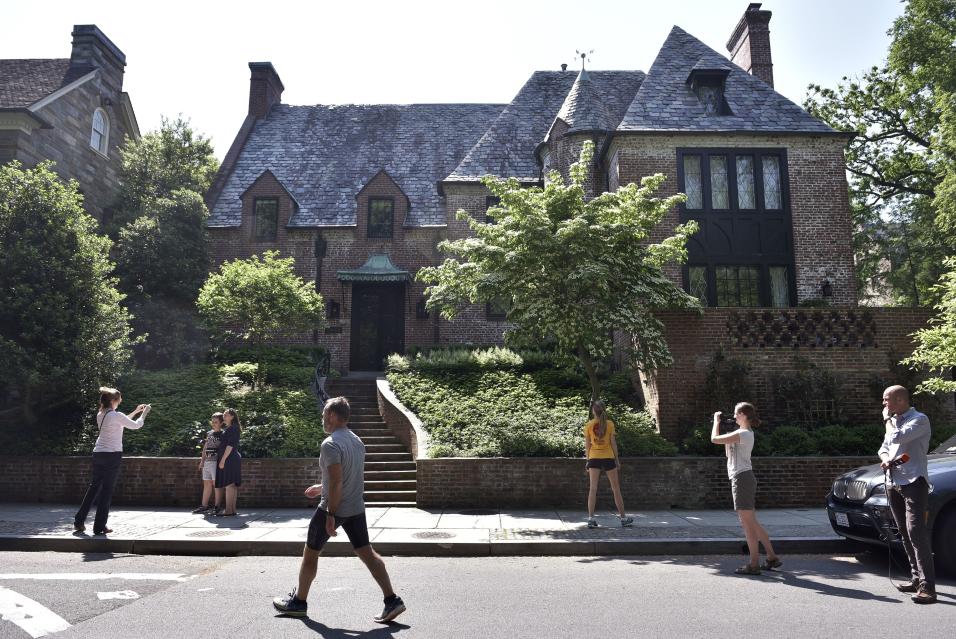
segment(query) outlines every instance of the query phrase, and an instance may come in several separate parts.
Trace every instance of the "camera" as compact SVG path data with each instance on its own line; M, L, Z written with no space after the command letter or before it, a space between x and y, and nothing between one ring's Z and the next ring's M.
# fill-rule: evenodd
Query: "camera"
M724 434L735 431L738 427L733 414L721 411L719 423L719 433Z

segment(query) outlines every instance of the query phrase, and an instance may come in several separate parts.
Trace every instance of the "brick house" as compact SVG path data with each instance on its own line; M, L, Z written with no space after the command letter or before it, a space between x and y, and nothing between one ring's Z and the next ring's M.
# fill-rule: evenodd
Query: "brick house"
M45 160L55 161L55 170L63 177L76 179L80 186L87 211L101 221L105 211L112 203L118 191L121 162L119 148L127 137L137 139L140 134L129 96L123 89L125 54L94 25L75 25L72 34L72 50L69 58L41 59L0 59L0 165L16 159L29 168Z
M585 141L592 140L597 150L587 184L592 195L661 171L668 177L662 193L685 192L689 200L666 219L662 233L682 220L698 219L702 230L690 241L688 265L668 273L707 306L705 313L663 313L675 364L639 382L664 434L675 437L702 412L698 394L711 357L718 348L748 361L757 370L756 399L768 405L770 372L793 370L801 357L845 375L860 403L861 420L871 409L863 389L874 372L886 372L894 352L911 349L907 335L926 320L925 312L878 309L858 312L843 150L847 139L774 90L767 12L755 2L746 9L727 43L730 60L675 25L648 71L535 71L509 104L351 105L290 106L281 103L282 83L271 63L251 63L249 112L208 195L210 245L214 263L272 250L294 257L299 274L313 282L327 300L328 327L320 334L291 337L326 346L340 371L379 370L386 353L435 344L500 342L505 316L493 305L470 307L450 323L424 311L424 286L413 279L417 269L441 260L435 244L470 232L455 214L463 209L481 221L493 200L479 179L486 174L516 178L525 185L540 185L551 168L566 175ZM826 310L797 308L809 300L828 302Z

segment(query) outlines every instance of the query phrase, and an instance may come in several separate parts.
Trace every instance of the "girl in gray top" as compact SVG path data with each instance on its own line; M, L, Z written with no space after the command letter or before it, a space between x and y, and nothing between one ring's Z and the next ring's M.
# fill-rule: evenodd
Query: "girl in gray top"
M731 481L734 507L744 530L750 555L750 563L735 569L736 574L759 575L762 569L770 570L781 566L782 562L776 554L773 548L767 532L757 520L755 509L756 481L752 468L751 455L754 444L754 434L752 429L760 424L755 407L749 403L739 403L735 406L734 419L738 428L732 432L720 435L721 412L715 412L711 437L712 443L725 446L728 474ZM759 543L764 545L767 556L766 561L761 565L759 561Z

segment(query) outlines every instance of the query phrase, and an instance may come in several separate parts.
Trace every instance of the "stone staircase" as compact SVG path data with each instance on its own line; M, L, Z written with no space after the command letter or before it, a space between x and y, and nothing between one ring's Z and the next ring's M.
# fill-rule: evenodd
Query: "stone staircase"
M361 379L339 378L328 382L327 391L331 397L344 396L348 399L351 409L350 428L365 442L366 450L364 481L364 496L366 505L376 507L416 507L416 464L404 444L396 438L379 413L377 401L376 383L374 379Z

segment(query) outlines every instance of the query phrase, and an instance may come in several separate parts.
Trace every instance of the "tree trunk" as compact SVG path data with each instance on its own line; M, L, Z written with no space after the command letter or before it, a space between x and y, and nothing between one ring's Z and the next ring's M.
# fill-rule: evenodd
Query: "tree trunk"
M597 375L591 355L583 345L578 344L578 358L585 370L591 387L591 402L597 401L600 396L600 382Z

